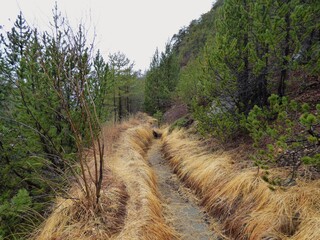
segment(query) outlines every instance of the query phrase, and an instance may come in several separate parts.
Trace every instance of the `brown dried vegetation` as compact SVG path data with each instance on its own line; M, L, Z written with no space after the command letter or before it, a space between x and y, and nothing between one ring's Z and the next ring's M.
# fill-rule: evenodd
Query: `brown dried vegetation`
M152 126L154 119L150 118L143 114L139 114L129 120L120 124L112 125L108 125L103 128L104 142L106 147L104 177L99 205L90 205L86 198L85 193L79 184L74 184L68 192L68 198L57 197L52 212L39 229L32 235L31 239L44 240L51 240L74 239L84 240L103 239L176 239L175 234L173 230L166 225L162 216L160 200L159 199L154 173L145 160L145 155L152 138ZM92 161L88 161L88 166L94 168ZM92 183L89 187L93 187Z
M179 178L201 198L202 204L212 216L216 218L224 230L224 234L234 239L294 239L299 240L310 239L320 239L320 205L318 200L320 196L320 181L315 181L307 183L298 180L296 186L290 187L279 187L275 189L267 183L258 175L255 168L251 168L239 169L234 167L234 161L238 161L235 157L235 153L230 154L226 151L209 153L205 147L197 140L191 139L185 131L181 130L170 133L164 133L162 138L164 155Z

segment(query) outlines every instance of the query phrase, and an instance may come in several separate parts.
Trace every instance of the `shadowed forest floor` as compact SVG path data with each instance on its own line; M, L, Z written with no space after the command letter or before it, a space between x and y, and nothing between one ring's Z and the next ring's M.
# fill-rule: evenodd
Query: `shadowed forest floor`
M214 240L219 239L210 228L210 222L209 217L197 204L198 200L180 183L176 175L172 173L172 171L163 158L162 159L160 148L160 140L155 140L148 152L147 159L153 169L156 173L159 191L161 195L160 197L164 205L164 213L167 223L171 226L181 235L181 239L188 240Z

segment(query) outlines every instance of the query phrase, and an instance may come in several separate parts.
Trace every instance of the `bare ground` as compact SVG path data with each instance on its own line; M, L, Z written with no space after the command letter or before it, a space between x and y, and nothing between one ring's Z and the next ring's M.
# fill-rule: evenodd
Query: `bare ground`
M174 228L180 235L183 240L216 240L220 239L210 228L210 221L208 216L197 204L198 201L195 196L188 191L184 186L182 186L175 174L173 174L170 168L161 155L160 146L160 141L156 139L148 152L148 160L155 172L157 177L158 186L161 196L160 196L164 206L164 216L168 224Z

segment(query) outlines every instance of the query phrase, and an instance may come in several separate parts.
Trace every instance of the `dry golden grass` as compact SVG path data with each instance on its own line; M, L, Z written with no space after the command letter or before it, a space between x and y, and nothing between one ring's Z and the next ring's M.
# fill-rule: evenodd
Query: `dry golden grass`
M121 230L124 221L125 213L125 205L128 198L124 185L120 185L113 180L104 190L102 194L100 203L98 208L94 209L88 204L82 190L76 186L69 191L69 195L72 196L72 199L57 198L54 210L38 231L31 239L47 240L70 239L109 239L114 234Z
M115 172L121 175L121 180L126 184L128 193L130 197L127 203L127 215L124 227L117 238L118 239L169 239L177 239L176 234L172 229L167 226L162 215L162 208L157 187L155 175L153 171L146 161L145 154L150 143L153 137L151 128L144 125L141 125L127 130L120 140L121 144L118 149L117 154L113 160L111 168Z
M114 125L113 124L107 125L103 128L103 133L106 150L105 158L106 166L104 172L103 186L99 204L94 206L85 197L84 192L79 184L74 184L68 192L69 199L58 197L55 202L52 212L39 229L32 235L31 239L44 240L54 240L75 239L79 240L118 239L175 239L176 237L172 229L166 225L162 216L161 204L159 199L155 176L152 170L148 165L145 159L145 155L152 138L152 131L151 126L155 120L143 114L139 114L129 120L120 124ZM93 167L93 163L89 161L87 165ZM88 152L88 156L93 153Z
M162 137L162 147L164 155L180 179L188 186L196 192L201 199L203 204L211 215L218 219L221 224L225 234L234 239L310 239L320 239L320 187L320 182L318 181L308 183L300 182L294 187L280 188L271 190L269 185L258 176L256 169L250 168L243 169L235 168L232 163L238 159L232 159L235 155L234 153L220 152L209 153L201 144L198 140L191 139L185 131L181 130L170 133L165 132Z

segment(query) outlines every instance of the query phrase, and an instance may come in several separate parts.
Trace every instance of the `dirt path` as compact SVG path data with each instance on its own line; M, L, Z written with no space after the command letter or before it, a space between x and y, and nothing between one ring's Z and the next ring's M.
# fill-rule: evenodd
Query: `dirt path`
M148 159L157 176L159 191L160 191L162 200L164 204L164 214L167 221L177 232L181 234L181 239L188 240L214 240L219 239L209 228L208 216L197 206L195 198L188 194L186 189L181 185L175 174L173 174L170 168L162 157L160 150L160 141L156 139L148 152Z

